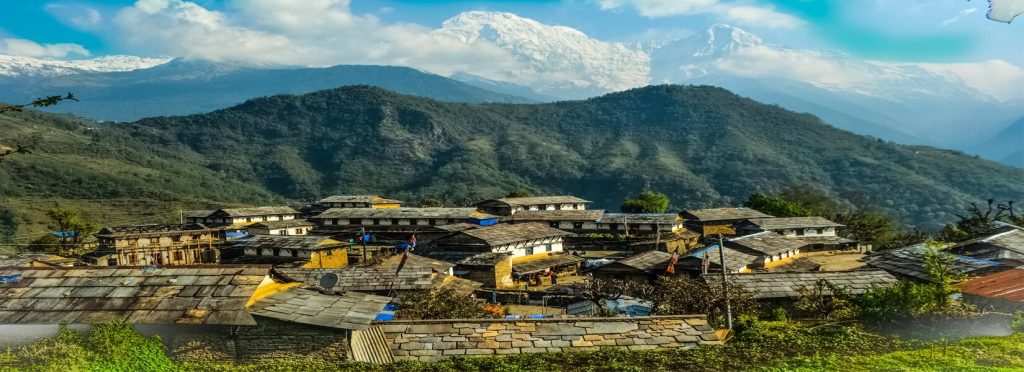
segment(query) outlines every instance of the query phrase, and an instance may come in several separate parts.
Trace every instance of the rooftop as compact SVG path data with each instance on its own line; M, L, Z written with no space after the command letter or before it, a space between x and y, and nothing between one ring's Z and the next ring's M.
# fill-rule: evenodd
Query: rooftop
M446 261L430 258L415 254L409 253L406 262L406 267L415 266L431 268L435 273L446 273L456 265ZM397 268L397 266L401 260L402 255L394 255L383 262L380 266L390 268Z
M189 210L182 212L182 217L189 218L205 218L217 210Z
M313 290L298 288L289 290L271 295L255 302L249 309L252 314L286 321L340 329L360 330L367 329L378 313L390 302L391 298L350 291L340 295L334 295L322 294Z
M510 206L527 206L534 205L557 204L565 204L588 203L591 202L574 196L566 195L562 195L558 196L547 196L525 197L519 197L501 198L489 200L479 203L480 204L496 201L502 203L508 204Z
M282 220L261 222L249 225L250 228L254 227L258 227L270 229L276 229L298 227L304 227L315 226L315 224L307 220L303 219L290 219L288 220Z
M510 254L506 252L466 252L444 251L432 251L425 254L434 259L455 263L459 265L474 266L492 266L509 259Z
M751 265L757 261L759 256L740 251L727 247L721 252L724 258L727 270L731 271L740 269ZM696 260L702 260L706 257L711 265L720 266L720 259L717 245L712 246L690 254L687 259Z
M380 204L399 204L403 201L386 198L376 195L332 195L319 200L318 203L357 203Z
M513 243L533 240L571 235L571 233L550 227L546 225L537 223L523 223L521 224L500 224L461 231L460 234L464 234L480 240L490 246L499 246ZM439 243L447 238L441 238L437 240Z
M665 225L673 225L678 223L679 215L669 213L659 214L637 213L607 213L599 219L598 223L655 223Z
M737 245L763 254L773 256L797 250L809 244L805 241L801 239L788 238L770 231L766 231L727 240L727 244Z
M750 223L764 230L775 230L801 228L813 228L840 227L844 225L831 221L822 217L774 217L770 218L757 218L749 219Z
M864 258L864 262L870 266L885 270L891 273L926 281L931 279L925 264L927 253L931 250L919 245L874 253ZM953 269L967 276L976 276L997 271L1002 271L1008 267L997 261L943 253L953 258Z
M522 274L528 274L543 271L549 268L567 265L578 264L585 260L576 256L565 254L555 254L544 258L526 261L512 264L512 268L515 273Z
M646 272L654 272L666 270L669 260L671 259L671 254L666 252L652 250L644 252L621 259L615 262Z
M0 284L0 324L94 324L121 318L133 324L180 324L255 325L245 306L270 269L266 266L203 265L153 268L143 267L65 268L0 268L0 275L19 277L14 283Z
M266 206L262 207L229 208L220 209L211 214L221 215L231 217L245 217L271 215L287 215L298 214L299 212L288 206Z
M316 217L321 219L328 218L343 218L347 219L354 218L362 219L366 218L371 219L378 218L401 219L416 219L433 218L456 219L487 219L498 218L496 216L481 212L473 208L418 208L402 207L400 208L332 208L328 209Z
M765 218L774 217L749 208L714 208L712 209L685 210L682 214L684 218L697 220L701 222L728 221L748 219Z
M998 298L1011 301L1024 303L1024 269L1020 268L1016 268L996 273L985 275L972 279L964 283L959 286L963 293L978 296Z
M117 226L105 227L99 230L96 235L104 237L134 237L151 236L174 235L219 231L222 229L208 227L201 224L183 224L157 225L143 225Z
M391 290L413 290L426 289L432 287L433 272L430 267L420 266L407 266L396 276L395 268L375 266L373 267L351 267L340 269L275 268L274 272L278 273L288 279L293 281L302 282L311 287L318 287L323 276L328 273L335 273L338 277L337 285L328 289L336 291L356 291L377 292Z
M234 247L261 249L281 249L314 250L347 246L347 244L324 236L298 235L254 235L248 238L237 240Z
M451 275L438 275L434 280L434 284L437 288L444 289L452 289L457 293L466 295L467 296L471 295L478 289L483 286L483 283L461 278Z
M960 243L951 248L952 249L978 244L986 244L1017 253L1024 254L1024 230L1016 228L1008 228L1008 231L1004 231L974 239Z
M505 220L512 221L598 221L604 214L604 210L553 210L551 211L519 211L512 215L505 218Z
M883 270L862 270L860 271L811 272L789 273L791 272L737 274L728 276L728 280L738 284L752 295L756 299L783 298L793 298L801 296L800 289L813 287L820 280L825 280L832 284L842 288L852 294L861 294L875 287L892 285L897 279ZM704 280L710 283L720 283L721 278L717 275L710 274L703 276Z

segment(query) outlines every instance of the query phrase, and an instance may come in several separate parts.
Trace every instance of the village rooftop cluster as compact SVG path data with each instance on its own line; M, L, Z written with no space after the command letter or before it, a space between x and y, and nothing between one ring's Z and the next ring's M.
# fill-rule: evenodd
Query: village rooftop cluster
M662 214L611 213L587 208L590 202L574 196L509 197L482 201L465 208L405 208L402 201L374 195L331 196L305 207L273 206L182 211L180 225L105 226L95 235L99 248L78 259L29 254L0 261L0 324L91 324L123 318L136 325L172 325L181 329L164 338L171 353L189 353L197 339L210 344L203 350L228 360L246 360L280 354L317 352L339 358L379 363L401 360L434 360L455 355L486 355L595 349L612 347L632 349L681 348L722 342L722 333L712 328L704 315L648 316L650 308L643 298L620 298L607 306L620 314L609 318L596 317L593 304L576 296L575 284L594 279L650 282L663 275L686 275L716 285L723 275L741 285L757 300L781 304L799 296L798 290L824 279L856 294L903 279L927 280L924 247L917 246L874 253L871 246L836 234L842 225L821 217L778 218L747 208L701 209ZM988 307L1014 310L1024 305L1024 300L1024 250L1024 229L1003 224L985 236L949 248L955 266L969 277L961 283L964 296ZM443 289L499 310L505 306L504 319L400 320L393 317L406 292ZM222 329L199 337L191 325ZM282 333L305 341L299 346L280 341Z

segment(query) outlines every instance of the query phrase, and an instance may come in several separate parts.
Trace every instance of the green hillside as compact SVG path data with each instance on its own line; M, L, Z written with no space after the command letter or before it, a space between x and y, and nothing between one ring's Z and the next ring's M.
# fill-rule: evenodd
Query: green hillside
M274 200L308 200L332 193L379 193L415 202L422 196L443 199L447 205L464 204L522 189L538 193L571 193L593 200L596 208L616 208L626 196L650 188L667 193L676 209L738 205L751 193L777 191L792 185L815 185L850 203L885 209L920 227L933 228L950 221L965 203L989 198L1021 200L1024 195L1024 171L948 150L892 144L825 126L815 117L755 102L714 87L653 86L581 101L531 105L446 103L365 87L347 87L298 96L278 96L251 100L238 106L201 115L145 119L131 124L102 124L31 112L0 117L0 143L34 143L38 153L15 156L0 164L0 187L4 205L20 211L53 200L65 200L124 215L147 213L153 218L173 218L175 207L216 202L257 204ZM133 211L121 211L136 202L168 206L159 212L143 206Z

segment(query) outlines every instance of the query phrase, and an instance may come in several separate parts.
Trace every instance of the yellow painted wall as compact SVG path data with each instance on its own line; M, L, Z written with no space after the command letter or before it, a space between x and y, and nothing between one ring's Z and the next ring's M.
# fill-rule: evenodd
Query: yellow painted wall
M549 257L553 252L542 252L540 253L536 253L532 255L517 257L512 257L512 263L519 263L526 262Z
M371 208L399 208L401 204L393 203L389 203L385 204L371 204Z
M347 248L335 248L337 249L323 250L313 252L309 262L301 266L304 268L343 268L349 265Z

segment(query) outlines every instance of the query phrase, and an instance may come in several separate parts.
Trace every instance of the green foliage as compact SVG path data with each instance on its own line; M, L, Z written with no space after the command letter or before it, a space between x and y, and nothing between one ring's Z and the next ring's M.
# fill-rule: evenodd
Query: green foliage
M720 281L707 282L681 275L663 276L658 279L657 285L659 289L656 293L656 302L655 312L662 315L671 314L707 314L710 323L720 326L725 325L725 295ZM728 287L729 300L734 317L757 314L759 310L759 305L743 287L735 282L727 281Z
M660 192L644 191L635 197L627 199L620 207L620 211L627 213L665 213L668 211L670 202L668 196Z
M401 298L401 302L396 314L397 319L410 319L414 320L425 319L463 319L494 318L498 315L484 310L480 301L476 299L460 293L450 288L439 288L431 290L421 290L403 294Z
M1014 202L1010 201L1005 204L995 204L995 199L987 199L987 208L984 210L975 203L971 203L967 214L955 214L960 219L955 223L944 226L939 235L940 240L947 242L960 242L974 238L989 232L997 227L997 222L1005 222L1013 224L1019 224L1024 221L1024 218L1017 216L1014 210Z
M803 217L814 216L817 212L801 206L794 202L790 201L778 196L770 196L758 193L750 196L744 204L745 206L776 217Z
M823 279L818 281L813 285L799 289L800 296L795 303L795 308L800 311L807 313L828 321L846 319L852 318L856 316L858 311L854 297L844 288Z
M525 197L529 197L533 195L529 191L521 190L520 191L516 191L510 192L505 195L505 197L510 198Z
M442 207L443 203L439 199L433 198L421 198L418 203L419 207L427 208L431 208Z
M1011 329L1015 332L1024 333L1024 311L1018 311L1013 314L1013 317L1011 323Z
M48 211L46 214L49 219L47 228L55 232L73 233L73 236L63 235L57 238L57 247L51 247L48 251L64 255L73 254L80 250L81 244L92 236L98 229L97 224L90 219L84 216L80 210L58 207Z
M95 325L87 332L76 331L62 325L56 337L46 339L9 351L6 357L13 365L26 367L30 370L59 371L172 371L177 369L175 365L165 354L163 345L158 338L142 336L129 324L123 320Z

